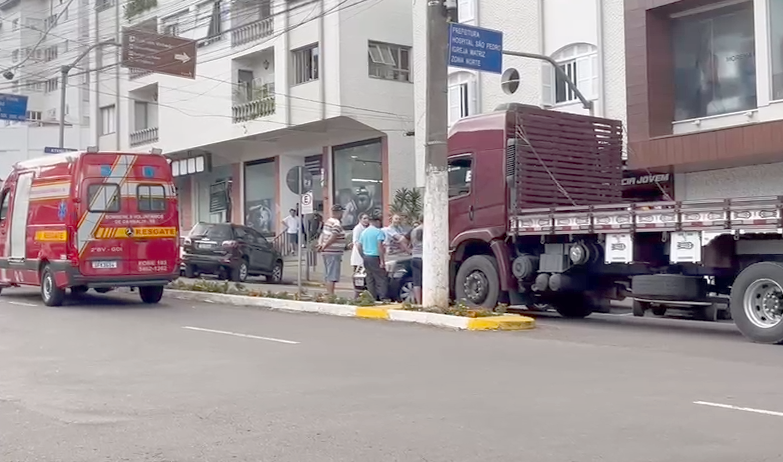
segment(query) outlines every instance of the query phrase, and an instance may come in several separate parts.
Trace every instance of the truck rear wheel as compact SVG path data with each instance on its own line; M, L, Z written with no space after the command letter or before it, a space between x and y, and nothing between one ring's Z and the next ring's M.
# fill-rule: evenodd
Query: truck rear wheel
M61 306L65 297L65 290L57 286L53 272L47 264L41 272L41 293L44 304L48 306Z
M496 308L500 293L500 283L496 260L492 257L485 255L474 255L465 260L459 268L455 283L456 301L463 301L471 307L481 307L491 309Z
M783 265L775 262L760 262L747 267L739 274L732 285L730 300L731 315L735 324L742 334L751 340L758 343L775 344L783 343Z
M592 314L595 309L595 305L592 299L582 293L566 293L562 294L558 294L551 300L551 304L562 318L574 318L579 319L584 318Z

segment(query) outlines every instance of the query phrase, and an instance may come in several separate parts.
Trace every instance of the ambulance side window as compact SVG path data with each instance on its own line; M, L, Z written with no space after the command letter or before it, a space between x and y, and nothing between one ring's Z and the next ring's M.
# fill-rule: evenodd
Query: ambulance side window
M96 183L88 186L88 209L90 212L111 213L120 212L120 192L119 185L112 183Z
M0 220L6 219L8 211L9 205L9 197L10 195L9 190L4 190L2 193L2 197L0 200Z
M139 185L137 188L137 196L138 210L141 212L153 212L165 211L167 203L166 201L165 188L161 185Z

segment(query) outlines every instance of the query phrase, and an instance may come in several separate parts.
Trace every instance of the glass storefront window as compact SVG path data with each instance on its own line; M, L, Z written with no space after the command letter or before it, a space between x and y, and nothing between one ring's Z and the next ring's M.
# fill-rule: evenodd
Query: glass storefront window
M672 41L674 61L675 105L675 120L685 120L753 109L757 107L756 86L755 45L752 1L699 14L685 16L672 20Z
M381 139L361 143L343 146L333 148L333 156L334 188L333 195L338 203L345 208L342 223L346 230L351 229L358 223L358 217L363 213L383 213L383 186L382 149Z
M783 0L769 0L770 47L771 59L772 87L772 91L771 100L783 100Z
M267 237L274 237L276 228L276 164L273 158L246 163L244 180L245 190L245 225L251 227Z

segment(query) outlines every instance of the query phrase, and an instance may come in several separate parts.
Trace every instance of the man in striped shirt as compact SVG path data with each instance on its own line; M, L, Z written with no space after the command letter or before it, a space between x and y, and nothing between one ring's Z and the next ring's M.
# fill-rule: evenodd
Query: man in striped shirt
M317 250L322 254L324 263L326 293L329 295L334 295L335 289L335 285L340 279L340 274L342 258L346 248L346 243L345 234L341 224L341 221L344 209L341 205L335 204L332 208L332 216L324 223Z

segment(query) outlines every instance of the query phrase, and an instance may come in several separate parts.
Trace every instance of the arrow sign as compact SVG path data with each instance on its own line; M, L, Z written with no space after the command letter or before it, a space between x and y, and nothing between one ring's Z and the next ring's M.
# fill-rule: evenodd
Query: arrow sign
M127 28L123 30L122 43L122 67L145 70L159 73L195 79L195 73L197 50L197 41L133 28Z

